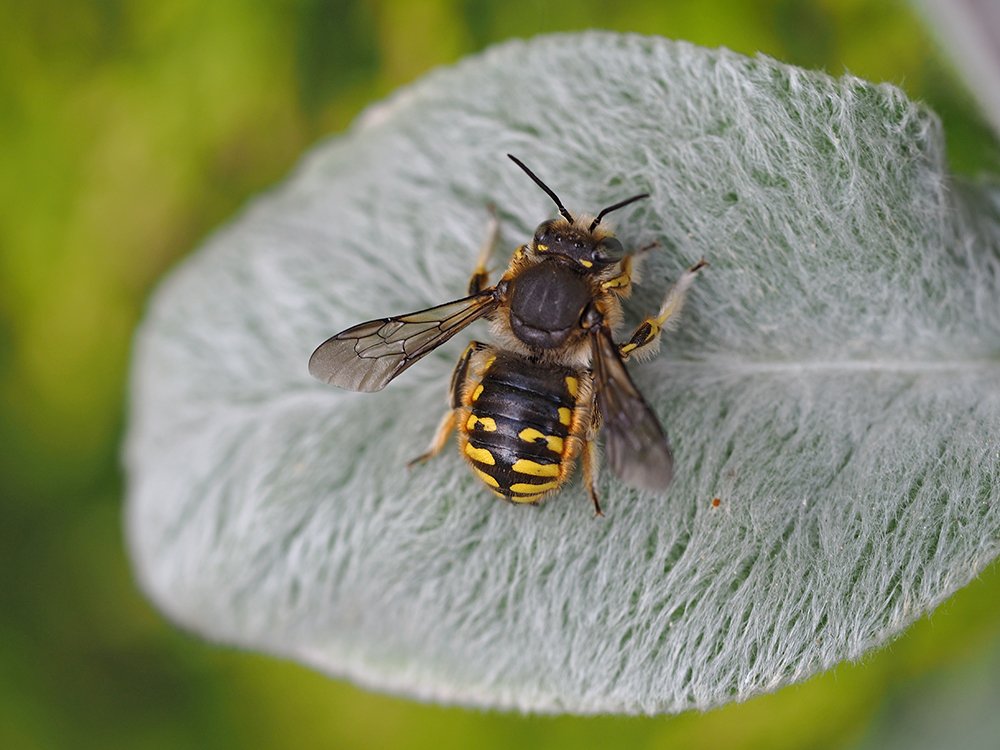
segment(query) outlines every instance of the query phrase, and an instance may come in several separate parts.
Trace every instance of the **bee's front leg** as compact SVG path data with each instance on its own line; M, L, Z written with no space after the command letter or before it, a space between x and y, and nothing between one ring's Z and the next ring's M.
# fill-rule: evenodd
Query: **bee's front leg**
M476 267L470 279L468 290L469 295L477 294L489 286L489 275L487 267L487 263L499 240L499 222L495 208L492 204L488 206L489 220L486 237L480 249Z
M660 246L656 241L642 247L624 258L621 262L621 272L616 276L601 283L601 288L623 298L628 297L631 293L633 284L639 282L639 268L642 257L649 251Z
M624 359L637 355L651 355L657 351L662 330L669 325L670 321L676 318L683 306L686 293L700 270L709 264L703 258L686 271L670 288L657 315L646 318L636 329L626 342L618 346L620 356Z

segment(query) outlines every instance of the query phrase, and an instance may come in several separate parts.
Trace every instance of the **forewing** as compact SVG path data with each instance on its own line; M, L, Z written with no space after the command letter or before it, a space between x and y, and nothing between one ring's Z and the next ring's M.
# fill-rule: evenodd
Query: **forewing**
M473 321L493 311L498 305L492 288L475 295L406 315L374 320L359 324L333 336L315 350L309 361L309 371L312 376L326 383L349 390L371 392L380 390L390 381L422 357L449 339Z
M605 452L612 472L630 486L655 492L664 490L670 483L673 473L673 456L668 440L657 418L634 384L607 330L603 328L592 335L592 362L598 406L602 418Z

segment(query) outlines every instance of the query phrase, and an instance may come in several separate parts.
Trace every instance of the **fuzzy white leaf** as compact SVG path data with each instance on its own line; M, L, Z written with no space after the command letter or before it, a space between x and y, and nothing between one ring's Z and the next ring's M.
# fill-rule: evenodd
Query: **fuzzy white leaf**
M938 120L894 89L660 39L592 33L510 43L427 78L370 112L352 131L318 148L284 186L258 201L162 284L137 339L128 459L128 532L138 577L151 597L176 621L208 637L295 658L325 671L421 698L546 712L669 712L738 700L794 682L883 643L977 574L1000 550L1000 422L999 193L957 185L945 174ZM523 157L572 209L592 210L646 189L654 196L614 215L626 247L660 241L629 310L633 320L656 307L668 283L702 255L712 263L691 290L684 318L658 358L631 370L674 440L675 481L665 495L638 494L605 474L600 485L608 518L596 520L577 480L540 508L510 506L493 499L453 450L409 473L402 466L427 443L444 408L449 371L466 341L487 336L480 322L375 395L343 393L309 379L305 364L314 346L334 332L365 319L406 312L462 296L486 222L486 204L498 204L506 248L526 240L553 205L503 154Z

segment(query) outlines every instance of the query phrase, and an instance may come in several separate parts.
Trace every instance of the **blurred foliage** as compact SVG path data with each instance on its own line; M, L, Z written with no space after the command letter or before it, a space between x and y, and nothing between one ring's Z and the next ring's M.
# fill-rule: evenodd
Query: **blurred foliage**
M895 83L938 110L946 126L950 162L962 174L1000 173L1000 148L908 6L885 0L679 0L662 4L589 0L275 0L261 4L221 0L44 2L6 4L0 35L0 123L5 167L0 178L0 415L0 747L440 747L579 746L617 742L633 747L836 747L864 737L873 718L882 733L893 721L883 708L904 700L911 679L998 650L1000 571L995 568L890 647L861 665L844 666L797 687L704 715L649 719L519 717L421 705L371 694L292 665L203 644L173 629L135 590L123 548L119 462L130 337L155 279L251 196L282 178L309 144L345 128L364 106L430 69L509 37L599 27L667 36L752 54L758 50L791 63Z

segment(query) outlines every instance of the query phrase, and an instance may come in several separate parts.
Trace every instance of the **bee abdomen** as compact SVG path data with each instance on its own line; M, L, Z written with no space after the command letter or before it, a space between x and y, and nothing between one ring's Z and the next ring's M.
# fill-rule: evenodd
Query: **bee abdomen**
M518 358L504 357L494 361L470 393L468 418L459 426L467 439L464 450L478 476L494 491L516 502L534 502L540 495L557 488L568 474L570 458L569 445L571 417L576 404L577 378L571 371L555 368L542 368Z

